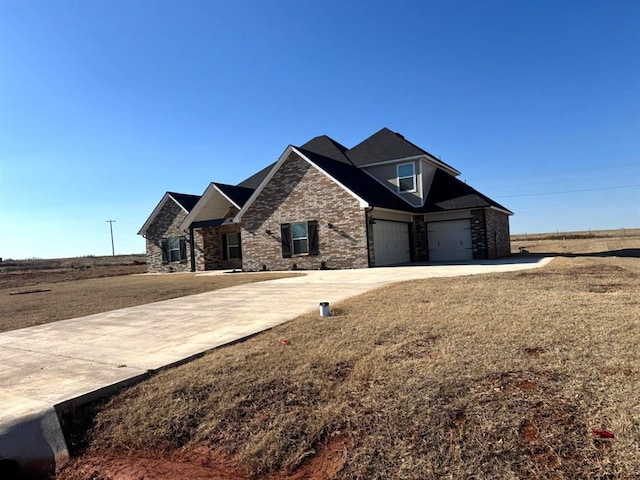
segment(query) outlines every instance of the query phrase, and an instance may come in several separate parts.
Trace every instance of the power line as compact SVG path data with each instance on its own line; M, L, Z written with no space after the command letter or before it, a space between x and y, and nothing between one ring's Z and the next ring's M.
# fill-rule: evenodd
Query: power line
M573 182L580 181L600 181L603 179L608 178L607 179L624 177L625 179L629 179L629 177L636 177L640 176L640 171L636 173L611 175L606 175L595 177L570 177L569 179L565 178L560 180L542 181L519 183L512 183L510 182L506 185L504 181L489 182L489 183L482 182L483 188L490 187L502 187L506 186L511 187L523 187L539 185L566 184L568 179Z
M568 169L564 169L560 170L551 168L551 167L539 170L523 171L509 175L494 175L483 177L474 177L474 183L487 179L493 180L496 179L502 179L545 176L557 176L558 174L569 173L576 174L574 173L599 170L608 170L619 169L625 167L638 167L638 163L624 163L622 164L616 164L596 166L579 166Z
M628 188L640 187L640 184L634 184L630 185L622 185L618 186L604 187L585 189L568 190L562 191L548 192L544 192L524 194L507 195L499 196L501 198L526 197L529 196L533 196L552 195L557 194L572 193L593 191L606 190Z

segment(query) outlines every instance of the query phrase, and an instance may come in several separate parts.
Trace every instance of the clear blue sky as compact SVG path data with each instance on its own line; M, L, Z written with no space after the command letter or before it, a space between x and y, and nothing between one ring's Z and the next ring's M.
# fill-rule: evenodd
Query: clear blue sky
M116 253L144 252L144 241L135 235L166 190L201 194L210 181L237 183L275 160L289 144L300 145L316 135L327 134L349 148L386 125L460 170L462 179L517 213L510 222L513 233L640 227L640 3L636 0L592 0L386 1L262 1L0 0L0 258L19 258L111 254L108 219L114 219Z

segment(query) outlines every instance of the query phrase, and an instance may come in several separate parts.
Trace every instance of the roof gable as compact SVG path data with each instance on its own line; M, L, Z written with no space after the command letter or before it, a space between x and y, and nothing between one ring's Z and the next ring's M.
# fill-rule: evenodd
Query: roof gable
M344 168L359 170L348 163L345 163L296 147L289 145L281 155L278 160L240 211L234 218L234 222L239 222L246 211L254 202L268 183L269 183L282 164L290 157L291 153L296 153L304 160L324 174L355 198L359 202L362 207L366 207L370 205L361 197L351 190L339 180L338 176L327 171L320 165L310 158L312 155L315 159L319 159L330 162L334 165L340 165Z
M166 192L151 214L147 219L139 231L137 235L145 235L148 228L153 222L164 206L168 201L172 201L182 209L185 213L189 214L193 209L201 197L197 195L184 194L173 192Z
M196 205L181 223L179 228L186 230L195 223L208 222L212 220L225 219L223 218L231 206L240 210L250 197L254 190L247 188L219 183L211 182Z

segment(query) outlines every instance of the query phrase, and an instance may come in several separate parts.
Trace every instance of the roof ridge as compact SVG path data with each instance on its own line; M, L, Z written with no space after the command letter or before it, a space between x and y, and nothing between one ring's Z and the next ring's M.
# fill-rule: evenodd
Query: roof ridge
M210 182L217 186L221 186L228 187L244 189L249 190L255 190L255 189L238 185L229 184L227 183L217 182L213 181L215 182Z
M172 191L165 192L171 195L179 195L192 196L197 197L202 195L193 194L190 194L178 192Z
M350 164L352 163L345 153L349 149L334 139L325 134L314 137L301 145L295 147L297 148L323 156L330 159L344 163Z

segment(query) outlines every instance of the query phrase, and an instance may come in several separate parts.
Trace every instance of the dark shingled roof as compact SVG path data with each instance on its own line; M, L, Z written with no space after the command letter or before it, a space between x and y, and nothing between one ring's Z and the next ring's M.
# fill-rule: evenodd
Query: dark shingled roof
M443 170L437 169L424 205L419 207L414 207L359 168L350 163L329 157L311 149L317 147L321 151L327 147L327 137L321 141L316 142L317 138L297 149L319 167L372 206L414 213L428 213L471 208L476 208L492 206L508 211L505 207L478 192L474 189Z
M401 135L392 131L385 127L350 150L326 135L319 136L296 148L320 168L333 177L341 184L372 206L414 213L427 213L461 209L486 207L491 206L508 211L505 207L478 192L474 189L445 171L437 169L426 200L422 207L414 207L366 173L358 166L384 161L423 155L433 156L421 148L408 141ZM226 195L242 207L276 163L274 163L235 186L215 183ZM440 161L444 165L455 171L452 167Z
M264 178L265 178L276 162L274 162L258 172L248 178L237 184L238 188L239 187L249 188L255 190L260 184Z
M370 137L346 152L346 156L357 166L422 155L428 155L436 159L432 154L405 139L403 135L394 132L385 127ZM437 160L454 171L455 169L441 160Z
M189 212L193 209L197 202L200 200L201 196L197 195L184 194L180 193L172 192L167 192L174 200L180 204L183 208Z
M326 135L322 135L314 138L300 147L302 149L316 153L328 158L344 163L351 164L350 160L345 155L345 153L348 149Z
M385 127L356 146L348 150L347 155L350 160L357 166L374 163L426 154L425 151L408 141L401 135L394 132Z
M219 183L214 182L214 185L220 190L236 204L241 208L246 202L254 192L254 189L237 186L230 185Z
M492 206L510 212L507 208L487 197L470 186L451 175L437 168L424 205L421 210L426 213L462 209Z

